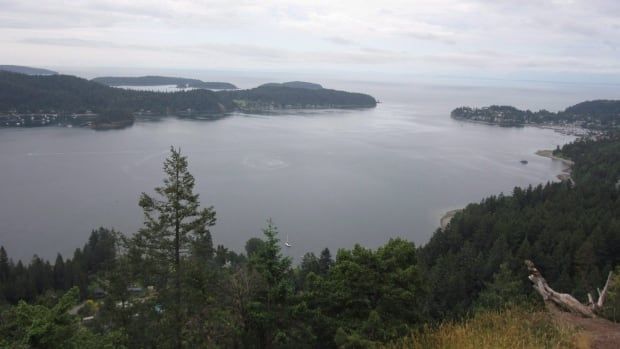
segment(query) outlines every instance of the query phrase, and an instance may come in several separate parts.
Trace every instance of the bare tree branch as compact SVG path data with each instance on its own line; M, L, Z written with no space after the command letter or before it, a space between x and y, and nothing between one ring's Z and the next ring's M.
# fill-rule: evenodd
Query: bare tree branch
M530 274L529 278L532 283L534 288L543 298L544 302L551 302L568 311L579 314L583 316L592 318L596 317L596 312L602 308L607 294L607 290L611 279L612 273L610 272L608 276L607 281L602 291L599 291L599 295L597 301L595 302L591 294L588 294L588 305L583 304L569 294L557 292L550 287L545 279L531 260L526 260L525 263Z

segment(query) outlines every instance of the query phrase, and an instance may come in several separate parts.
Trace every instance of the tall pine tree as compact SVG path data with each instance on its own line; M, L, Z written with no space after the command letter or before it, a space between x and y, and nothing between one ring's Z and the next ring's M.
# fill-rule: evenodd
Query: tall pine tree
M174 315L169 323L173 333L174 341L173 346L177 348L182 347L182 331L186 316L185 304L183 304L183 261L190 253L195 245L210 239L209 227L213 226L216 222L214 207L200 208L199 195L193 192L195 183L194 177L189 173L187 158L181 155L180 151L171 146L170 155L165 161L163 169L165 174L163 186L155 188L156 198L142 192L139 203L144 212L145 219L144 226L134 237L134 247L139 253L145 263L145 271L153 271L156 284L165 315Z

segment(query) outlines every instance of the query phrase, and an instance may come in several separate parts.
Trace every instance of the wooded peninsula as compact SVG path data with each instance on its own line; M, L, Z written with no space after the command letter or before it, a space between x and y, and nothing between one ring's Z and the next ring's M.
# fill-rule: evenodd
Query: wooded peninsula
M27 127L57 125L86 126L96 128L121 128L132 124L136 115L144 118L167 116L187 117L220 115L236 111L248 112L287 109L364 108L374 108L377 102L373 97L365 94L326 89L316 84L296 82L280 84L266 84L249 90L229 90L215 91L199 88L176 92L159 92L131 90L111 87L98 82L67 75L29 75L0 71L0 127Z
M535 111L525 110L521 110L511 106L503 106L495 105L481 108L461 107L454 109L451 113L452 118L473 121L481 122L503 126L546 125L553 126L580 127L597 130L620 127L620 100L594 100L579 103L558 112L552 112L545 110Z

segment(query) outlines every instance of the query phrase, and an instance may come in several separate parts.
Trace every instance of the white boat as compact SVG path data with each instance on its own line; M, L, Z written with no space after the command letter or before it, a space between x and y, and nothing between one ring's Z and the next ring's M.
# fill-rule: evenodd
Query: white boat
M284 244L285 244L286 247L290 247L292 246L289 242L289 238L287 233L287 235L286 240Z

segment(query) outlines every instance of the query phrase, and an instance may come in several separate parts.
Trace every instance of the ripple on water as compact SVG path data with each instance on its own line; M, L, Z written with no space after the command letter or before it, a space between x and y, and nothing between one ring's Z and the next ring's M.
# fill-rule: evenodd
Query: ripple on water
M276 170L285 168L290 166L289 164L282 160L278 158L272 156L262 155L251 155L244 158L242 162L244 166L256 169L267 170Z

